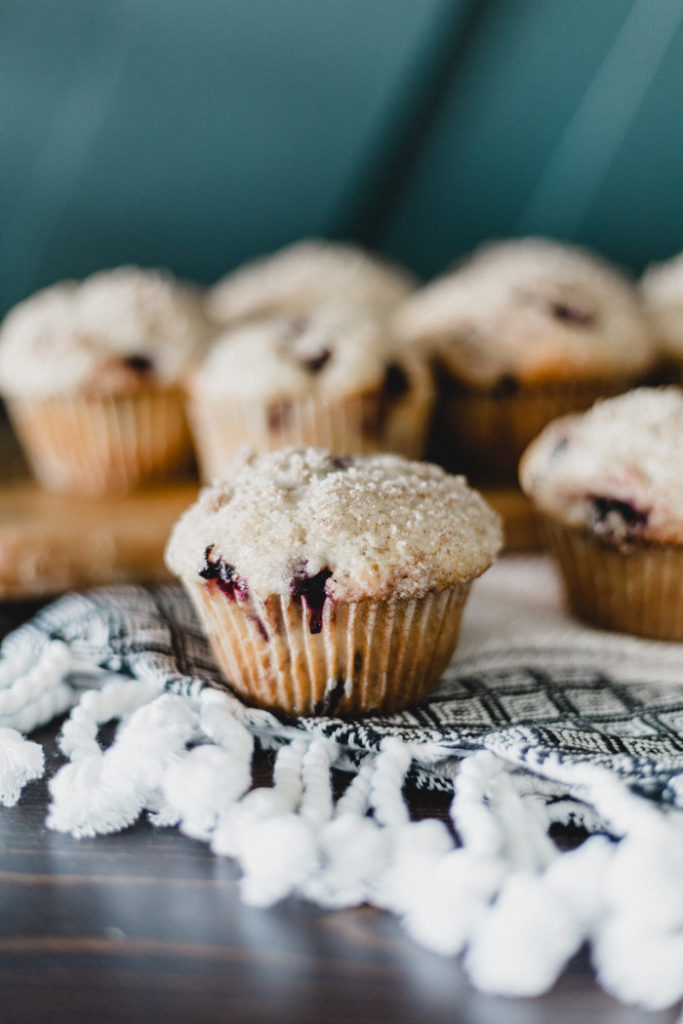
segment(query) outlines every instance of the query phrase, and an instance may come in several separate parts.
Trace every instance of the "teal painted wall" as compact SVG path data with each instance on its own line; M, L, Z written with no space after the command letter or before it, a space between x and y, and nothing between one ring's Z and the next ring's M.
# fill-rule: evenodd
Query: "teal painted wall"
M246 258L307 234L357 238L429 276L485 238L538 231L585 242L634 268L683 248L683 0L192 0L0 0L0 312L41 285L123 262L168 266L180 275L208 282Z
M465 45L381 235L382 246L433 274L451 258L490 236L541 233L584 242L633 268L683 249L683 2L674 0L490 0L479 5Z

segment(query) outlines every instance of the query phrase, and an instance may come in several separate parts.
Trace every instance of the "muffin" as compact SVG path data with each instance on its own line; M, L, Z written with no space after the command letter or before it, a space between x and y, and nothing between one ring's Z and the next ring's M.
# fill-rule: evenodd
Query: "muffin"
M287 247L271 255L244 265L223 278L208 292L207 305L209 316L218 324L227 325L275 313L295 314L306 313L320 305L344 303L381 319L389 314L416 286L416 280L405 270L382 260L351 244L317 240L305 240Z
M676 387L637 389L623 396L599 402L589 412L566 416L547 426L525 453L520 466L520 484L540 513L548 543L564 575L570 607L578 616L598 626L664 640L683 640L683 390Z
M431 371L423 357L399 350L384 325L353 310L327 306L294 317L282 315L246 323L227 331L215 341L188 385L188 410L203 478L208 481L225 475L237 450L246 444L260 452L291 446L318 446L345 453L392 451L414 458L423 454L433 399Z
M193 602L227 683L248 702L292 715L347 715L376 710L391 711L416 702L432 689L448 663L457 642L461 613L472 580L487 568L502 544L497 516L463 478L450 476L438 467L390 455L344 457L313 448L244 455L230 479L206 490L176 524L167 546L166 561L171 572L179 576Z
M670 260L649 266L641 279L641 290L647 311L651 318L660 350L663 376L673 382L683 383L683 252Z
M165 273L129 267L97 273L82 282L62 282L33 295L10 311L0 329L0 392L6 401L10 416L37 480L49 490L95 495L125 492L140 485L185 473L192 462L192 446L185 413L181 382L191 363L199 356L207 332L199 298Z
M620 393L647 372L654 359L654 341L635 286L608 264L584 250L544 239L508 240L481 248L463 264L410 296L396 313L396 329L403 340L428 352L436 367L440 390L430 455L448 468L466 471L476 480L503 483L514 481L519 456L538 431L557 415L589 407L596 398Z

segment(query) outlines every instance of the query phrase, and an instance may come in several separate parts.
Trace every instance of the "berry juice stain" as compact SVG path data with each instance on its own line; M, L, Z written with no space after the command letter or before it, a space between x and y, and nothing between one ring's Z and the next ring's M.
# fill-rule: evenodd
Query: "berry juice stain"
M208 581L214 581L219 590L230 600L246 601L249 597L248 583L236 573L235 568L219 556L213 561L210 557L214 545L209 545L205 550L204 564L198 575Z
M308 607L310 612L309 623L309 630L312 635L322 632L323 613L324 605L327 598L326 589L326 584L332 573L327 567L313 576L306 575L304 571L298 572L290 582L290 593L293 598L302 600Z

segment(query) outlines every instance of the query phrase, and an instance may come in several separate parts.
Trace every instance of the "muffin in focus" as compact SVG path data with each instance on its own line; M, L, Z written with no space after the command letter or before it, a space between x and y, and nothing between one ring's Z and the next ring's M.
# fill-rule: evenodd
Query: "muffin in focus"
M663 375L672 382L683 383L683 252L670 260L650 266L646 270L641 280L641 290L647 311L651 318L659 347L663 366Z
M37 480L50 490L93 495L125 492L144 484L185 474L192 463L192 444L186 419L181 381L201 351L207 333L199 298L168 275L157 271L124 267L98 273L80 282L62 282L37 293L10 310L0 329L0 392L5 399L10 417Z
M673 388L640 388L615 398L599 402L586 413L566 416L548 425L527 450L520 465L520 483L540 514L547 542L563 573L570 607L580 617L597 626L664 640L683 640L683 389Z
M380 319L386 317L415 287L417 282L410 273L352 244L319 240L305 240L293 244L273 254L246 264L227 275L209 290L207 297L207 313L217 324L232 325L238 322L272 314L304 314L321 305L343 303Z
M203 478L208 481L226 475L236 452L245 444L260 452L290 446L317 446L344 453L391 451L411 457L422 456L434 397L431 372L424 358L400 349L392 340L385 325L352 309L327 306L296 316L280 316L251 321L227 331L216 339L188 384L188 411Z
M449 661L458 639L461 612L472 581L488 567L502 544L498 518L477 492L436 466L387 455L346 457L311 448L244 456L229 480L207 489L176 524L166 549L167 566L179 577L191 597L226 681L250 703L296 715L347 715L376 710L392 711L416 702L433 688Z
M585 250L548 240L533 238L500 242L483 247L455 269L412 294L398 310L395 323L400 339L429 353L435 365L440 392L429 455L449 469L466 471L475 481L507 483L515 478L519 455L543 426L558 415L587 408L598 398L618 394L642 378L654 362L655 348L649 323L643 312L637 289L618 270Z

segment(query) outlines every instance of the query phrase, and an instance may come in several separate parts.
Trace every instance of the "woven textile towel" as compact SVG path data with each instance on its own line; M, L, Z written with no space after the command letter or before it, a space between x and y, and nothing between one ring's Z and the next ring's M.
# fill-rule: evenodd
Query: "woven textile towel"
M58 741L66 761L50 781L49 827L78 836L121 830L146 813L158 827L178 827L241 864L243 899L264 906L293 894L331 908L368 902L396 913L415 940L444 955L462 955L473 984L486 991L530 996L548 989L574 952L587 942L599 980L614 996L655 1009L683 1000L683 647L592 630L571 620L562 609L558 583L549 562L536 556L504 559L477 582L467 610L459 650L437 691L412 711L345 721L329 718L286 721L205 684L219 675L188 601L178 587L117 587L64 596L5 639L0 660L0 801L15 804L25 783L43 774L43 750L25 736L31 730L70 709ZM442 820L411 822L401 787L409 774L417 784L453 790L451 813L459 845ZM547 834L551 823L574 821L594 834L573 851L560 852ZM254 744L277 749L272 788L252 788L251 763ZM333 766L351 772L349 785L335 802L330 779ZM98 743L99 726L113 719L121 722L108 750Z

